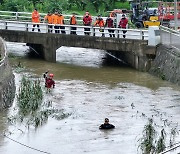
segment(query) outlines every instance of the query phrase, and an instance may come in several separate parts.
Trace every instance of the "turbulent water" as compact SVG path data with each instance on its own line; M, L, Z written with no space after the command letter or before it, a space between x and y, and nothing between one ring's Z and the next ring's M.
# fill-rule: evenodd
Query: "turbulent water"
M103 64L105 59L105 52L103 51L88 49L72 48L62 47L57 50L57 63L49 63L38 59L28 58L23 55L28 52L28 48L23 44L6 43L12 58L12 54L17 56L10 59L12 65L16 66L20 64L27 69L25 72L15 73L17 90L20 83L20 79L23 74L34 77L41 77L42 87L44 86L42 75L48 68L55 76L56 87L49 94L45 94L45 99L51 101L56 108L62 109L71 115L61 120L50 118L46 124L36 130L32 128L28 129L22 124L11 125L7 123L7 117L12 114L16 105L16 100L10 109L0 114L0 128L1 132L0 141L0 153L5 154L36 154L40 153L63 154L69 154L73 153L78 154L84 153L95 154L130 154L141 153L140 149L138 150L139 143L138 141L142 136L142 132L145 124L147 124L148 118L153 118L158 132L164 127L167 134L166 141L168 146L170 135L170 129L175 128L180 129L180 88L166 81L163 81L146 73L140 72L124 66L108 66ZM116 128L114 130L106 131L99 130L99 125L103 123L106 117L110 118L110 123L114 124ZM180 141L179 135L177 135L176 142ZM7 136L3 136L4 132Z

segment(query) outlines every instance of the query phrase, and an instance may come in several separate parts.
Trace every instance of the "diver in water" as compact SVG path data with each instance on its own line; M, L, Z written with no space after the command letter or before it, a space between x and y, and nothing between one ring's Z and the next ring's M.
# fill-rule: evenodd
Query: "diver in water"
M109 120L110 119L106 118L105 119L104 125L103 123L99 128L100 129L111 129L115 128L115 126L111 124L109 124Z

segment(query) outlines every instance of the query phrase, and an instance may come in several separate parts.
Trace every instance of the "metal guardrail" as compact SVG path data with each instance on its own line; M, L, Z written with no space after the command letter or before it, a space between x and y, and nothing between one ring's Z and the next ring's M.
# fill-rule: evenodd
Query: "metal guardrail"
M3 20L19 21L26 21L28 22L29 21L30 23L32 18L31 17L32 13L28 12L21 12L5 11L0 11L0 19ZM77 19L77 23L80 25L84 24L83 23L83 16L77 15L76 14ZM65 24L69 24L70 20L70 17L73 15L69 15L63 14L65 22ZM39 13L40 15L41 22L45 21L44 20L44 16L45 18L46 13ZM92 16L93 21L95 21L96 17L97 16ZM106 19L106 17L103 17L103 19Z
M4 11L0 11L0 29L16 30L27 31L32 31L33 22L32 24L31 22L31 17L32 13L28 12L20 12ZM86 26L86 27L81 23L83 23L82 18L83 20L83 16L76 16L78 25L74 26L73 25L69 25L69 22L71 15L63 15L65 19L65 26L64 24L66 34L70 34L71 27L76 27L77 29L71 31L76 31L76 34L79 35L84 35L84 28L90 28L90 35L93 36L102 36L102 33L104 33L105 37L109 37L110 36L108 30L110 28L105 28L100 29L99 27ZM126 29L127 33L126 34L126 38L131 39L137 39L144 40L148 40L148 31L146 30L142 30ZM48 25L47 23L43 23L44 19L45 13L40 13L41 19L41 23L39 23L41 33L47 33L48 31ZM114 34L116 38L123 38L123 29L115 28L110 29L115 31L114 32L113 34ZM63 26L61 25L53 25L52 23L52 32L54 33L56 29L55 28L54 26ZM95 21L96 17L94 16L92 16L93 22ZM106 18L107 17L103 17L104 21ZM38 28L35 28L36 32ZM103 29L104 31L105 32L100 31Z
M55 29L56 30L60 31L61 34L64 30L66 34L70 34L71 31L75 31L77 35L85 35L85 32L90 32L90 36L93 36L102 37L102 34L104 34L104 37L110 37L110 34L108 30L110 28L103 28L90 26L70 25L58 25L43 23L38 23L39 25L40 33L48 33L48 26L52 26L52 33L55 33ZM131 39L147 40L148 38L148 30L144 30L128 29L115 28L111 28L111 30L114 30L114 34L116 38L123 38L123 31L125 30L127 31L125 35L126 35L126 38ZM32 32L33 25L36 23L28 22L10 21L0 20L0 29L12 30L21 31L25 31ZM64 26L64 29L56 29L55 26ZM86 31L83 29L88 28L90 29L90 31ZM34 27L36 33L38 30L38 28L36 27ZM76 27L76 30L71 30L72 27ZM102 28L105 31L103 32L102 33Z
M180 41L179 43L180 39L180 32L174 30L163 26L160 26L160 33L161 39L161 43L164 44L171 46L179 50L180 50Z

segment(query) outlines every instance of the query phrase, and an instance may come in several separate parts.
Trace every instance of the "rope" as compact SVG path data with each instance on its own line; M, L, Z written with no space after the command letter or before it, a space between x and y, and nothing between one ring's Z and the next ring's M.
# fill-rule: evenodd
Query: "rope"
M42 153L50 154L51 153L47 152L34 148L19 142L11 138L4 134L5 137L13 141L14 142L15 142L21 145L33 150L38 151Z
M180 147L180 145L176 146L165 151L160 153L160 154L164 154L173 150L179 147Z
M113 55L105 51L105 53L112 57L116 59L120 62L126 64L125 62Z
M166 148L167 150L164 151L159 154L164 154L173 150L179 147L180 147L180 142L176 142L178 143L175 143L171 146L167 146ZM177 146L175 146L176 144ZM168 147L169 149L167 149ZM177 145L177 144L178 144L179 145Z

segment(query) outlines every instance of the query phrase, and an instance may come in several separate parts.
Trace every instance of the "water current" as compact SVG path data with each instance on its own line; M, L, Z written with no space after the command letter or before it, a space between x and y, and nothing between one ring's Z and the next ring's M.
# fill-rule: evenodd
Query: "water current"
M20 64L28 70L21 72L14 72L16 81L17 91L19 86L22 74L27 74L33 78L38 77L42 78L42 86L44 86L42 75L48 69L53 73L56 84L55 88L49 94L45 94L45 98L52 101L57 108L64 109L66 113L70 113L70 116L61 120L50 118L47 123L36 130L32 128L28 130L23 124L11 125L7 123L7 117L12 113L15 106L16 100L10 109L0 113L0 153L5 154L37 154L41 153L62 154L79 154L83 153L94 154L129 154L142 153L138 149L139 142L138 141L142 136L142 132L145 124L147 124L148 118L153 118L159 132L164 127L167 133L166 141L168 145L171 128L177 128L178 132L180 129L180 88L177 86L146 73L137 71L129 67L118 65L119 66L104 65L105 52L100 50L76 48L62 47L57 50L57 63L52 63L34 58L28 58L25 56L28 51L28 47L23 44L6 43L11 56L10 61L12 66ZM112 130L106 131L99 130L99 125L103 123L106 117L110 119L110 123L114 124L116 128ZM176 142L180 141L179 135L177 135ZM3 136L4 132L8 137Z

